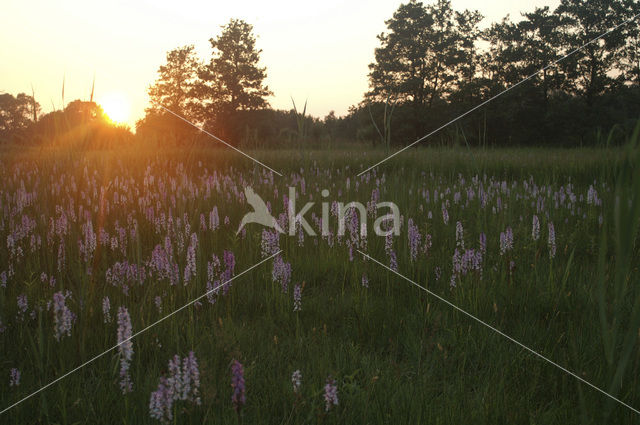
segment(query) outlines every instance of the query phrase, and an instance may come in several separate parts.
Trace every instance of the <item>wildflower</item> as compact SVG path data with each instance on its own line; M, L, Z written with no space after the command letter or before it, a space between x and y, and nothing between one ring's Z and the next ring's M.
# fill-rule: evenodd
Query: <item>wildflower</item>
M224 263L226 268L223 274L221 279L224 283L231 279L234 273L235 265L235 257L233 252L225 250L223 254Z
M302 375L300 370L295 370L292 374L291 379L294 393L299 394L300 392Z
M197 405L201 404L199 393L200 382L198 365L194 352L191 351L188 356L182 359L182 368L180 358L177 354L168 362L169 376L161 376L156 391L152 392L150 397L149 408L151 417L165 423L169 423L173 418L173 403L179 400L188 401Z
M162 313L162 297L158 295L154 298L154 302L156 307L158 311L158 313Z
M106 282L114 286L120 287L125 295L128 295L128 291L130 286L137 283L141 284L145 281L146 273L145 268L136 264L130 263L126 259L122 262L117 262L111 267L106 270Z
M438 266L436 266L435 269L435 280L438 282L441 276L441 268Z
M411 261L415 260L417 256L418 248L421 242L421 235L417 225L414 224L413 219L410 218L408 221L408 234L410 253Z
M82 233L83 239L78 240L79 251L85 263L89 264L92 258L94 252L96 248L96 234L94 233L93 226L90 220L82 225ZM90 272L90 269L87 270Z
M73 321L75 317L66 305L66 297L62 292L58 292L53 295L54 321L54 331L56 340L58 341L65 335L70 336Z
M429 255L430 250L432 246L432 237L430 234L426 234L425 239L425 243L423 249L424 253L427 255Z
M447 225L449 221L449 215L445 203L443 203L442 206L442 211L443 221L445 225Z
M508 251L512 250L513 246L513 235L512 231L510 227L507 227L506 231L500 233L500 255L504 255Z
M57 262L58 272L63 272L65 265L66 258L65 247L64 243L62 241L59 243L58 250L58 257Z
M10 371L10 375L9 386L12 387L16 386L15 387L19 386L20 382L20 379L21 375L19 370L13 367Z
M160 421L163 423L170 423L173 418L173 413L172 409L173 403L173 396L167 384L167 381L165 377L161 377L157 390L151 393L149 408L151 417Z
M463 250L464 250L463 228L462 222L458 221L456 223L456 246Z
M369 286L369 281L367 276L365 275L367 274L363 274L362 279L362 286L366 288L370 287Z
M291 263L285 263L281 256L279 255L274 259L273 266L272 277L274 282L280 283L282 288L282 292L285 293L288 291L288 285L290 281L291 277Z
M552 222L549 222L548 227L548 243L549 255L550 259L554 258L556 254L556 242L554 226Z
M230 290L230 282L234 274L235 262L234 254L230 251L225 250L223 254L223 259L225 266L225 270L220 273L219 280L214 281L212 286L211 281L214 275L214 272L219 271L221 265L219 259L213 254L213 263L208 263L208 278L207 287L208 299L210 303L216 302L213 295L216 294L221 286L224 295Z
M304 234L302 226L298 223L297 229L298 231L298 246L302 247L303 245L304 247ZM244 227L243 230L245 230Z
M472 269L478 272L481 280L483 276L483 252L479 251L470 250L472 254L472 258L471 261L472 265Z
M539 240L540 232L540 223L538 218L537 215L533 215L532 230L532 239L535 241Z
M215 205L209 215L209 227L211 231L216 230L219 226L219 217L217 207Z
M120 384L123 394L133 391L133 384L132 384L129 372L129 368L133 353L133 345L131 340L132 334L132 327L130 317L127 309L123 306L120 306L118 312L118 321L117 340L121 363L120 374L121 380Z
M460 253L458 249L456 248L453 255L452 260L452 274L450 282L450 287L455 287L457 278L461 275L462 271L462 261Z
M103 323L111 323L110 307L111 309L109 297L105 296L102 301L103 321Z
M205 216L202 212L200 215L200 231L202 231L203 232L207 230L207 227L206 223Z
M485 233L480 233L479 240L480 247L480 251L482 254L486 253L486 237Z
M597 191L594 189L593 185L590 185L587 195L587 205L600 205L601 201L598 197Z
M190 351L187 357L183 358L182 375L182 400L188 400L200 406L201 401L199 396L200 378L197 360L193 351Z
M332 379L330 375L326 380L326 384L324 388L325 410L328 412L333 405L338 406L338 392L336 384L334 379Z
M167 384L170 390L174 400L178 399L182 393L182 379L181 360L178 355L174 355L172 359L169 360L168 367L168 371L169 375L167 379Z
M55 278L52 276L47 276L47 274L43 272L40 277L41 283L46 284L44 283L48 283L50 287L54 287L55 285Z
M261 239L261 254L263 258L265 258L278 252L279 248L279 239L280 233L276 230L263 229Z
M18 317L19 321L24 319L24 315L26 312L28 308L28 303L27 296L24 294L20 294L22 295L18 295L17 299L18 313Z
M196 273L196 251L198 242L197 233L192 233L189 247L187 249L187 253L186 264L184 272L184 285L187 285L190 281L192 277L195 277Z
M218 293L220 285L220 281L216 277L220 272L221 265L218 257L214 254L212 254L212 261L208 261L207 266L207 277L206 292L207 298L210 304L215 303L216 298L216 294Z
M294 312L301 311L301 304L302 288L300 284L296 284L294 288L293 296L294 300L294 305L293 310Z
M392 250L389 255L390 259L390 263L389 268L394 271L397 271L398 269L397 259L395 251Z
M244 405L246 401L245 392L245 387L244 374L243 367L241 363L234 359L232 363L231 369L232 375L231 384L233 391L232 397L232 401L234 408L238 414Z

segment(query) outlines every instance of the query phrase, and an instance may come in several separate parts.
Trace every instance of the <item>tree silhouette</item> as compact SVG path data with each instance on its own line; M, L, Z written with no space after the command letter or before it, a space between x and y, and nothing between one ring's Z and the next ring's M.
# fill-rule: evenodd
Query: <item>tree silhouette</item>
M626 26L622 29L625 35L626 42L622 49L621 53L617 59L617 66L621 72L617 79L622 83L629 83L637 86L640 85L640 27L637 23L636 17L636 23ZM640 13L640 4L638 1L626 0L620 14L626 19L630 19Z
M170 50L166 56L166 63L158 68L158 80L147 90L151 100L150 108L147 108L145 117L136 123L136 129L141 135L150 136L161 139L165 142L169 139L176 141L195 134L196 130L178 117L181 117L192 123L202 123L204 119L201 104L197 98L198 73L202 65L196 55L193 44Z
M159 76L154 85L149 88L148 93L151 99L151 111L163 111L162 106L191 121L198 120L198 103L195 97L195 89L199 70L201 65L196 55L193 45L188 45L169 51L166 56L166 64L159 67L158 72Z
M222 27L222 33L216 38L209 39L213 50L211 60L200 72L201 81L199 93L205 104L205 110L210 122L220 128L220 123L233 121L234 113L240 110L253 110L268 107L267 97L273 94L264 83L266 76L266 68L258 66L261 50L256 48L256 39L253 33L253 26L240 19L232 19L228 24Z
M516 62L519 73L519 79L523 79L544 68L560 57L562 50L562 34L559 30L560 22L559 16L549 13L549 7L537 8L532 12L523 14L524 20L518 23L517 27L519 36L516 40L517 52ZM561 87L566 76L557 67L546 69L534 77L534 85L538 87L545 105L547 104L550 92Z
M563 65L569 77L566 81L565 90L583 95L589 107L593 105L596 96L600 95L610 88L614 82L611 72L625 44L625 31L613 31L605 37L584 47L583 54L573 56ZM561 28L564 41L567 50L575 49L594 39L625 20L625 4L619 0L562 0L555 13L561 17Z
M435 3L426 6L416 0L412 0L408 3L401 4L391 19L386 21L388 32L378 35L381 46L375 50L375 62L369 65L370 72L369 77L370 84L369 99L380 101L390 98L412 106L414 121L415 136L421 135L424 129L421 117L447 98L454 90L461 77L465 77L468 82L475 76L475 40L478 34L477 25L482 18L479 13L466 11L462 13L455 13L449 0L439 0Z
M0 95L0 139L9 139L18 136L32 124L39 114L40 109L40 105L35 101L33 97L21 92L16 96L6 93Z

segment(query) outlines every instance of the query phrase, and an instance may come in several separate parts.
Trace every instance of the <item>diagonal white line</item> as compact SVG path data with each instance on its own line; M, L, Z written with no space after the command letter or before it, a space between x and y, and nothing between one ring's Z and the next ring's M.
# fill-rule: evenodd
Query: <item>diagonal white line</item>
M161 108L202 132L206 134L212 138L220 142L255 162L268 169L274 173L282 177L283 175L260 161L249 155L225 141L209 132L205 130L200 126L193 123L182 116L174 112L160 104L152 101L151 102L156 104Z
M23 402L43 391L47 388L60 381L66 377L81 369L101 357L141 334L184 309L192 305L218 289L225 286L232 281L274 257L282 252L280 249L278 252L264 259L219 285L187 303L139 331L133 334L133 335L83 363L40 388L32 393L0 411L0 415L1 415Z
M494 100L541 73L576 53L582 50L589 45L597 41L611 33L635 20L640 14L640 12L628 20L619 24L602 34L579 47L576 48L565 55L513 85L483 102L479 104L441 126L410 144L392 154L361 172L357 175L358 177L406 150L428 138L441 130Z
M366 258L371 260L424 291L458 311L481 324L531 353L549 363L580 381L624 406L636 413L640 415L640 411L622 401L589 382L567 369L518 341L475 316L459 307L442 297L431 291L405 276L394 270L358 249L357 251Z

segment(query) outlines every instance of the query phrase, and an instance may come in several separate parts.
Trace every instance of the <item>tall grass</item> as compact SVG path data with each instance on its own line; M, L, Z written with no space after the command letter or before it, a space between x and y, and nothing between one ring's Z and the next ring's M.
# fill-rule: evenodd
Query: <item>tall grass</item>
M640 124L635 130L626 146L625 155L617 166L613 210L611 216L611 222L604 226L602 231L598 267L598 294L599 318L602 330L602 340L608 371L611 377L608 389L610 394L617 396L625 390L626 378L640 330L640 276L637 270L637 261L639 254L637 243L638 229L640 225ZM609 405L603 413L603 419L607 422L613 406ZM611 242L613 247L609 248Z
M397 104L397 100L392 100L390 94L386 99L384 105L383 117L382 124L382 131L378 126L375 120L371 111L371 105L368 105L368 110L371 121L381 140L382 145L386 149L387 155L390 151L391 141L391 124L393 113Z

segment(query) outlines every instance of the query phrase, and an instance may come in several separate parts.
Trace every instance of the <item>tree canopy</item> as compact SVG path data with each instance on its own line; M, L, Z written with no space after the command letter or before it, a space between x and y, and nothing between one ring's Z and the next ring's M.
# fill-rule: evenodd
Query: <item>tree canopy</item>
M440 0L426 5L416 0L401 5L387 22L387 31L378 36L380 46L375 51L375 62L369 65L369 89L363 103L369 110L372 104L388 102L391 97L398 100L393 137L397 142L405 144L446 122L462 112L518 83L518 90L484 107L482 116L476 112L443 133L459 132L466 133L465 140L478 141L480 132L491 139L506 143L548 142L560 139L570 143L581 142L601 130L636 119L639 112L637 101L627 106L620 104L637 95L640 72L640 38L638 25L626 25L615 31L607 32L639 13L638 3L627 0L562 0L553 14L547 6L522 14L521 21L513 23L508 17L482 31L477 28L483 17L476 11L454 11L449 0ZM565 55L569 56L556 66L547 67ZM613 116L616 110L623 113L617 121ZM572 115L573 124L566 119Z
M144 119L138 123L137 130L144 134L169 135L176 139L182 139L195 133L193 128L179 118L172 116L171 112L195 124L199 124L213 130L221 137L234 139L238 137L237 125L239 121L239 112L263 109L269 106L266 98L272 94L264 83L267 68L259 66L261 49L257 49L252 25L238 19L233 19L223 27L220 36L209 39L212 49L212 56L206 63L202 63L198 58L192 45L177 48L167 54L166 63L159 68L157 81L149 90L151 105Z
M20 136L32 123L36 121L40 110L40 105L35 101L34 97L21 93L15 96L6 93L0 94L0 139L7 139Z
M245 110L253 110L267 107L269 103L265 98L273 94L264 83L266 76L266 67L259 67L260 54L262 50L256 48L256 39L253 33L253 26L240 19L232 19L228 24L222 27L222 33L216 38L211 38L212 57L208 65L203 68L201 75L205 88L204 92L206 99L215 111L226 110L230 111Z

